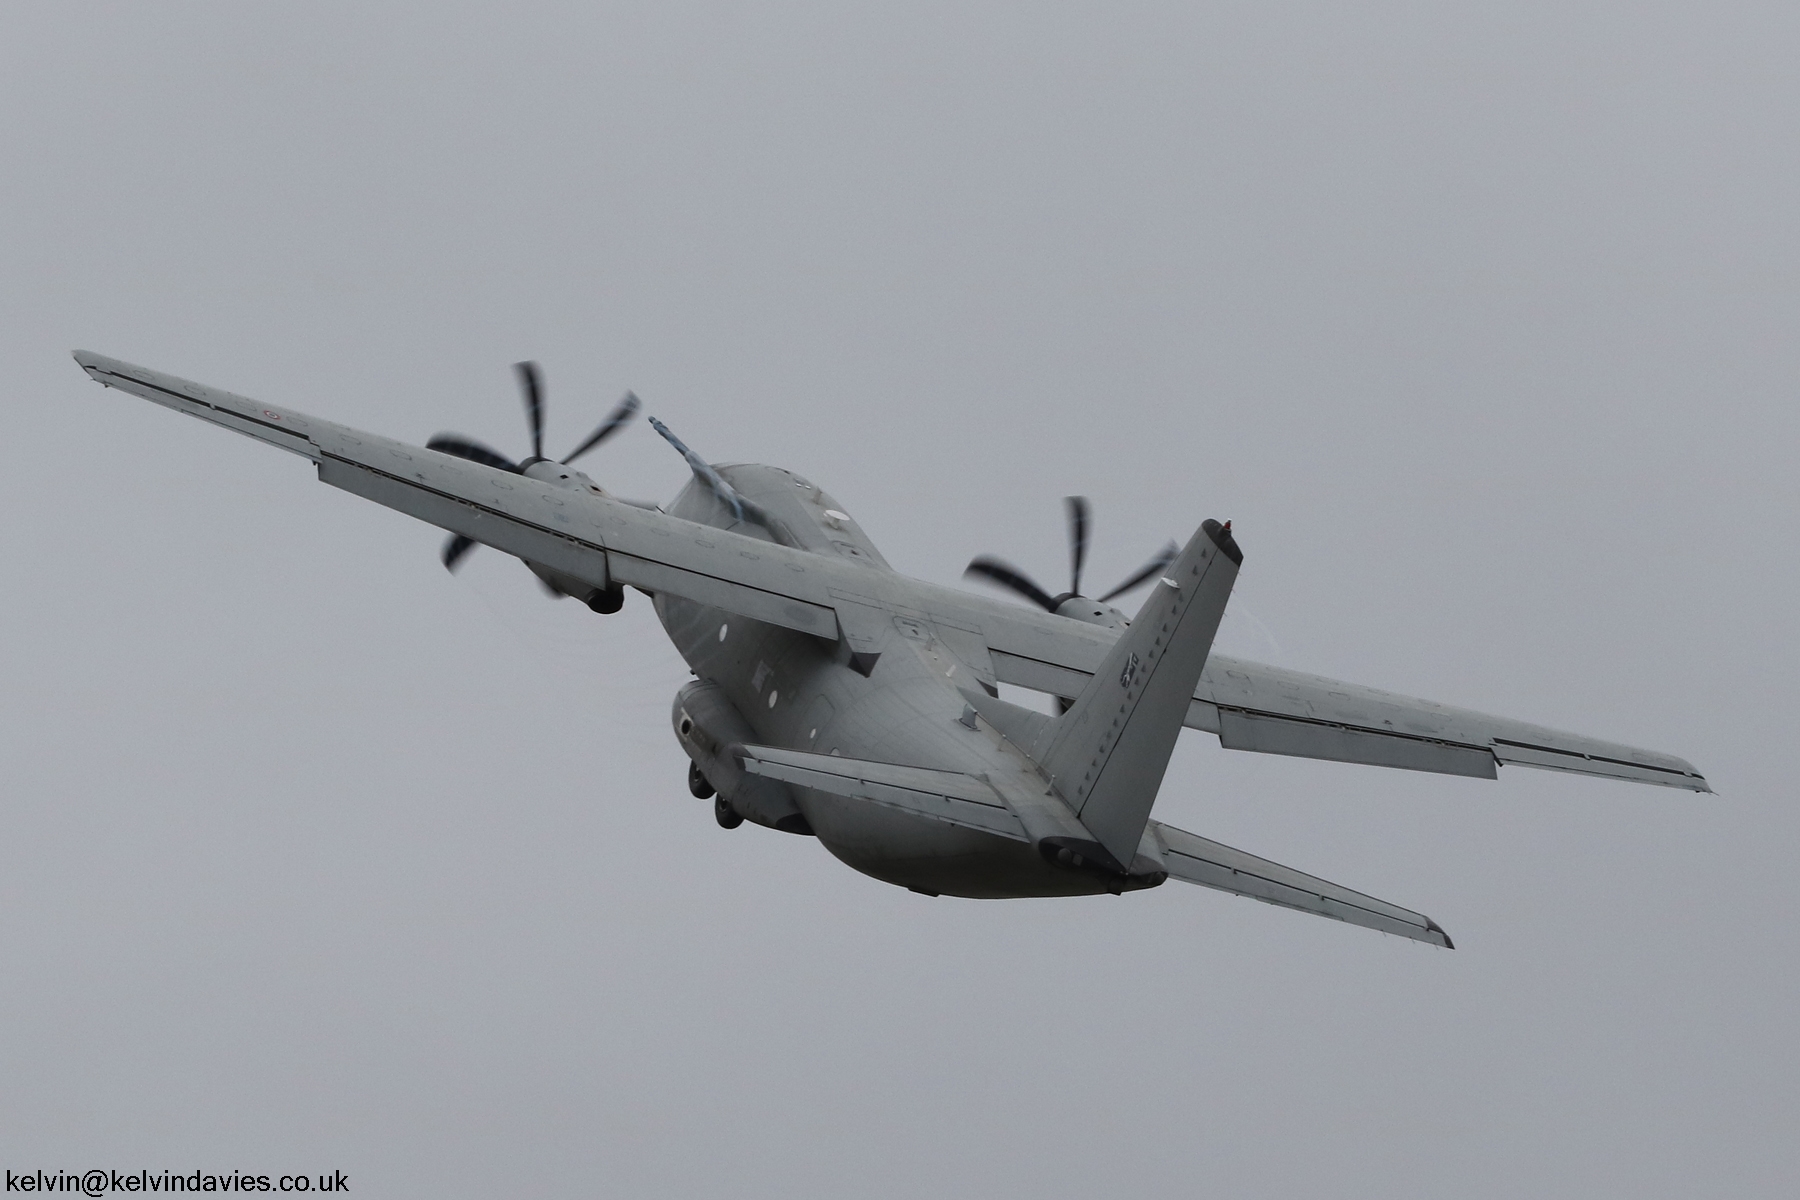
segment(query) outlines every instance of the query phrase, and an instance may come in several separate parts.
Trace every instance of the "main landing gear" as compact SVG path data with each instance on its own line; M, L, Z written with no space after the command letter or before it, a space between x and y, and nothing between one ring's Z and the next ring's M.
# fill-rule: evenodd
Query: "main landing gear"
M713 799L715 820L724 829L735 829L743 823L744 819L725 797L717 795L716 790L700 769L697 763L690 762L687 781L690 792L698 799Z

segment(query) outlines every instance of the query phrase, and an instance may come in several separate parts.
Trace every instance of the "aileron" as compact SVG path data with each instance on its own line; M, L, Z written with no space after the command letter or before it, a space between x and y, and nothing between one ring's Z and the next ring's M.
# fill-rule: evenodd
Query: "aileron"
M1496 755L1489 749L1418 736L1376 732L1341 724L1299 720L1239 709L1215 707L1218 734L1223 748L1490 779L1497 778Z

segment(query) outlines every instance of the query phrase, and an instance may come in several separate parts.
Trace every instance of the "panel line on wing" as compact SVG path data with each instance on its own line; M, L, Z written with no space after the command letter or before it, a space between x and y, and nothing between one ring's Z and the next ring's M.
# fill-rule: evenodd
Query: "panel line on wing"
M605 556L607 578L655 591L702 591L707 594L693 597L703 603L731 609L751 608L742 614L830 639L838 634L834 611L798 598L727 577L634 555L490 506L340 455L325 453L321 458L339 468L350 468L367 475L379 477L414 492L466 508L478 517L489 517L526 534L557 539L578 550ZM467 528L452 530L482 542L480 531ZM325 479L342 487L341 481ZM606 582L588 580L598 586Z
M274 445L316 460L319 448L312 440L294 429L261 418L222 407L201 397L186 395L156 383L102 368L92 368L96 373L158 392L190 405L203 406L218 417L257 426L281 437L283 441L269 441ZM310 451L283 444L288 440L303 443ZM226 420L210 420L226 428L232 427ZM202 415L184 407L178 410L198 417Z

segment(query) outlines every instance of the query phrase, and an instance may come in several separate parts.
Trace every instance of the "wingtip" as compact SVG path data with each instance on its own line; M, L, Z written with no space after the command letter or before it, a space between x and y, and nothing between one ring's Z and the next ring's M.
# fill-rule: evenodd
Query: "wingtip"
M1427 917L1425 923L1428 930L1436 934L1442 941L1442 948L1454 950L1455 946L1448 934L1433 920Z

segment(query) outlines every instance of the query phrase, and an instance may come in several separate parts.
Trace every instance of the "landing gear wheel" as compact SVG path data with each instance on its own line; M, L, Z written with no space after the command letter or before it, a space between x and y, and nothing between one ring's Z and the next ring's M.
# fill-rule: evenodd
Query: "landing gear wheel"
M691 794L699 799L708 799L714 796L716 790L701 771L697 763L690 762L688 773L687 782Z
M727 829L734 829L743 823L744 819L742 815L737 812L725 798L717 797L714 801L714 808L715 818L721 827Z

